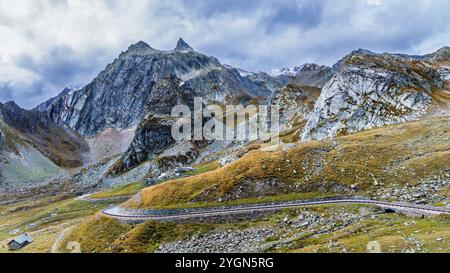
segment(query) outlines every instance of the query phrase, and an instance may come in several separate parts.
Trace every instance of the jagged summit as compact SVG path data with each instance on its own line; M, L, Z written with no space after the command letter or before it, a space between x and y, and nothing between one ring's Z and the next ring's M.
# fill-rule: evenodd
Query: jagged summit
M225 67L215 58L194 51L184 40L180 39L175 50L164 50L154 49L144 42L139 42L131 46L101 72L86 86L69 94L45 104L45 110L57 124L67 125L84 136L96 136L107 128L117 128L124 129L133 126L137 126L150 109L164 109L164 114L170 113L170 109L175 105L178 92L185 90L192 90L191 94L198 95L205 99L224 101L244 93L248 97L267 97L272 92L268 88L247 78L243 78L235 69Z
M156 50L146 43L142 41L140 41L136 43L129 46L127 50L121 54L121 56L126 55L124 56L133 55L139 55L148 53L149 51Z
M2 112L2 107L6 109L8 109L8 111L15 111L24 110L14 101L8 101L2 104L0 102L0 112Z
M153 48L146 43L142 41L140 41L136 43L131 45L128 49L128 51L138 50L143 49L151 49Z
M376 53L367 49L361 48L358 49L353 51L352 51L350 55L375 55Z
M194 52L194 49L181 38L179 38L179 39L176 46L174 50L162 50L153 48L145 42L141 41L138 42L129 46L127 50L120 55L120 57L125 57L125 58L133 56L139 56L151 54L156 54L160 53L164 54L167 53L180 52L185 53Z
M361 56L365 55L376 56L386 58L390 58L399 59L405 61L432 61L430 62L437 61L446 61L450 59L450 47L445 46L430 54L422 55L412 55L400 53L395 54L386 52L382 53L376 53L372 51L365 49L360 49L352 51L351 53L344 57L344 59L355 56Z
M8 106L20 108L16 103L15 101L8 101L4 103L3 104L3 105Z
M177 45L175 49L177 51L193 51L193 48L188 45L190 44L188 44L181 38L180 37L177 43Z
M52 104L53 103L63 97L70 94L73 91L78 89L82 89L79 87L73 87L75 88L69 87L65 87L58 95L38 105L35 109L39 111L46 111Z

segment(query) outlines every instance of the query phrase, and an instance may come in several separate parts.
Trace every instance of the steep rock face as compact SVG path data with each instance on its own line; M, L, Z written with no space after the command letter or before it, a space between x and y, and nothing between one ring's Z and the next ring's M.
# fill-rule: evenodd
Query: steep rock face
M143 162L154 158L165 150L171 147L175 142L171 135L171 131L174 121L170 117L173 105L186 105L193 111L194 98L197 91L191 89L187 84L181 84L181 80L177 76L170 75L155 84L152 94L145 107L145 111L148 116L142 120L138 126L131 144L115 167L114 173L130 170Z
M89 147L89 154L86 156L85 165L100 162L104 160L121 154L127 150L131 143L134 137L136 128L132 127L133 128L123 129L109 128L104 131L96 136L91 138L86 138L86 142L88 143Z
M304 125L309 115L313 108L315 102L320 93L320 88L306 85L320 85L317 81L324 81L325 75L323 71L330 68L314 65L305 65L301 71L305 75L300 79L306 86L299 86L294 83L285 85L294 78L281 76L273 77L263 72L257 73L245 73L241 70L237 72L242 76L261 86L262 89L268 89L274 92L270 98L269 104L274 105L279 105L281 108L281 117L279 130L288 130L295 126ZM188 105L192 110L193 100L193 96L200 96L204 98L214 94L214 90L205 91L208 87L203 85L210 80L208 74L206 78L202 75L194 79L190 82L186 82L174 75L170 75L161 80L154 85L151 95L147 102L146 111L148 115L163 116L169 116L171 111L171 106L178 104ZM155 159L159 162L164 160L159 160L158 153L162 149L171 149L173 142L165 142L166 146L162 147L160 142L144 142L154 125L157 133L163 135L170 135L169 126L165 130L156 123L148 123L145 121L139 126L132 144L116 167L118 168L116 172L126 171L150 159ZM225 98L210 97L211 100L218 101L230 101L234 103L242 103L242 97L237 93L233 99L229 97ZM190 152L191 156L182 158L191 160L197 154L194 152ZM231 68L226 68L230 71L235 71ZM161 165L159 169L165 169ZM305 79L315 79L309 81ZM245 99L245 94L241 93ZM297 128L301 131L302 127Z
M244 95L249 98L259 96L266 96L270 95L270 90L240 75L237 70L222 65L216 58L206 56L196 52L181 39L174 51L155 50L143 42L132 45L90 83L85 87L68 94L58 100L51 103L48 112L51 118L59 124L67 124L84 136L94 136L108 128L126 128L138 124L143 117L147 115L146 109L155 99L155 88L160 81L168 77L176 77L179 81L178 85L191 92L191 96L197 95L207 100L223 102L236 96ZM167 104L158 106L168 108L174 106Z
M305 64L300 66L295 67L294 70L286 70L289 76L291 75L285 84L281 85L275 90L270 98L270 105L278 105L280 112L280 126L279 130L282 132L294 128L298 131L294 134L300 134L300 133L314 108L315 103L320 94L323 86L333 75L333 69L329 67L315 64ZM283 77L282 75L277 78Z
M192 47L191 47L181 38L180 38L177 43L177 45L175 49L175 51L182 51L188 53L186 52L190 52L194 51Z
M153 159L162 152L175 144L175 140L171 137L171 130L175 120L168 117L161 117L150 115L141 121L136 131L135 136L130 146L119 161L112 167L112 173L115 174L133 169L141 163L148 160Z
M4 104L0 104L0 118L4 125L10 128L7 130L10 132L9 143L17 142L20 139L33 146L40 152L47 157L57 165L63 167L77 167L82 165L83 154L88 151L88 147L84 139L71 129L62 126L58 126L43 113L35 110L28 111L21 108L13 102L9 102ZM3 143L7 142L3 136ZM13 151L13 147L8 147ZM14 146L12 143L10 146Z
M5 144L5 140L3 132L2 132L0 128L0 150L1 152L4 148Z
M177 77L173 75L169 75L155 83L153 88L152 93L147 102L144 108L145 114L160 115L166 115L170 116L173 106L178 105L188 105L192 110L194 101L194 97L201 96L200 90L192 89L189 84L182 84L182 81Z
M345 58L339 63L337 72L325 85L305 128L302 136L303 140L317 139L321 140L342 134L351 133L367 129L409 121L415 120L425 115L433 104L436 92L443 92L448 94L448 81L439 70L446 69L441 62L447 62L448 50L444 48L436 53L422 57L418 56L393 55L387 54L377 54L366 51L356 51Z
M280 131L288 130L294 127L305 123L314 108L314 105L321 92L321 89L309 86L299 86L293 83L291 83L275 92L271 98L270 105L276 105L279 107L280 127Z
M65 87L57 96L56 96L42 103L35 108L37 110L43 112L48 110L51 108L52 104L56 102L64 97L68 95L72 92L76 90L76 88Z

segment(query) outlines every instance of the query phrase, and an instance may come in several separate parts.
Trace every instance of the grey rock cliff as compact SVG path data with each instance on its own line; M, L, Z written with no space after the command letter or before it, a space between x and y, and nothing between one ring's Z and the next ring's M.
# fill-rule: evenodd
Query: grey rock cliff
M291 83L286 86L276 91L271 98L270 105L275 105L279 107L280 126L279 130L281 131L288 130L296 126L304 124L309 117L314 108L315 103L321 92L320 88L309 86L301 86Z
M150 115L143 119L143 120L138 127L133 141L128 149L122 157L122 159L117 162L112 171L113 174L115 174L130 170L137 166L142 162L153 159L159 154L171 146L175 144L175 140L171 137L171 130L172 126L175 121L173 119L165 117L159 117Z
M302 136L303 140L316 139L320 140L358 131L415 120L427 114L430 108L434 103L434 96L436 92L448 92L448 82L442 69L448 69L439 62L448 60L448 49L444 48L436 53L424 56L415 56L380 54L376 54L369 51L360 50L354 52L345 58L334 67L337 71L333 77L326 83L311 115Z
M1 129L0 130L0 151L2 151L4 149L5 141L4 135Z
M43 112L48 110L52 105L54 103L62 98L66 96L70 93L76 89L66 87L56 96L42 103L35 108L36 110L41 111Z

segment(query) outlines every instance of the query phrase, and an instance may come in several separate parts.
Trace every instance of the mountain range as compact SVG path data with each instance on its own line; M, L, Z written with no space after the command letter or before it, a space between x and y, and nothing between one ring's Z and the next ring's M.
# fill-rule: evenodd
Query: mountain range
M170 134L174 120L170 117L172 107L178 104L193 106L193 97L202 97L205 102L219 105L265 103L280 106L281 125L278 129L288 143L299 143L314 140L325 140L370 129L433 117L449 117L450 48L445 47L432 54L421 56L413 56L385 53L381 54L359 49L347 55L332 67L309 64L299 66L292 70L284 69L278 73L249 72L223 64L217 58L198 53L181 38L173 50L157 50L143 42L134 43L84 87L64 89L60 94L31 110L22 109L12 102L0 104L0 190L5 191L18 188L22 191L55 179L78 190L109 187L139 180L154 180L162 174L174 174L175 168L197 165L219 159L224 164L230 164L246 154L241 151L253 143L239 142L196 142L175 143Z
M173 50L158 50L143 42L131 45L85 86L67 87L56 96L30 110L22 109L13 102L0 103L0 243L25 232L34 238L21 252L66 252L74 250L85 252L343 252L448 252L449 215L430 217L425 213L450 212L450 47L422 56L373 52L363 49L352 51L332 66L308 64L272 72L251 72L222 63L216 58L198 52L180 38ZM192 111L195 97L202 97L204 105L217 104L221 109L228 105L268 105L270 110L278 106L280 122L270 133L279 135L279 142L271 142L266 135L258 139L193 140L175 141L171 133L176 120L171 114L174 105L184 104ZM235 118L244 112L238 112L212 118L219 120L231 117L237 122L231 128L238 135L250 136L246 123ZM250 113L247 117L253 121L259 117ZM203 117L203 125L212 120ZM293 206L299 202L309 207Z

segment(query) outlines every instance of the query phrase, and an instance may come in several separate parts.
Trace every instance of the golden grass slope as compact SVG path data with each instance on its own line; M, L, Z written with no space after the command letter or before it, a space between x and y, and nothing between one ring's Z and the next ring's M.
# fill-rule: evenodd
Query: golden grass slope
M150 221L136 225L128 225L101 215L94 215L68 233L59 246L59 250L63 252L70 252L65 246L72 241L78 242L83 253L101 252L138 253L151 253L159 250L160 246L166 243L181 241L213 234L227 234L231 231L242 231L251 228L268 228L277 230L277 236L261 238L260 244L262 245L270 241L278 243L269 248L265 248L262 252L297 252L312 253L316 252L337 253L349 252L354 253L362 253L367 252L368 242L378 241L382 252L389 253L413 252L430 253L448 253L450 248L449 237L450 218L446 216L433 217L424 219L414 218L399 214L378 214L375 209L372 217L368 216L348 224L344 222L336 222L334 228L328 232L323 232L320 226L313 228L293 228L282 219L294 219L304 212L316 213L324 218L344 212L359 213L364 210L371 211L369 207L359 206L320 206L298 209L285 210L260 219L227 223L191 223L187 224ZM211 245L218 242L210 241Z
M167 182L144 189L124 205L137 208L149 208L193 205L199 202L230 201L245 198L255 198L295 193L317 192L340 194L356 194L351 186L357 184L358 194L370 193L374 186L374 178L384 186L390 184L401 185L418 183L422 180L435 176L442 176L450 167L450 117L441 117L371 130L322 142L311 142L301 143L287 151L277 150L272 152L252 151L242 158L222 168L195 176Z

